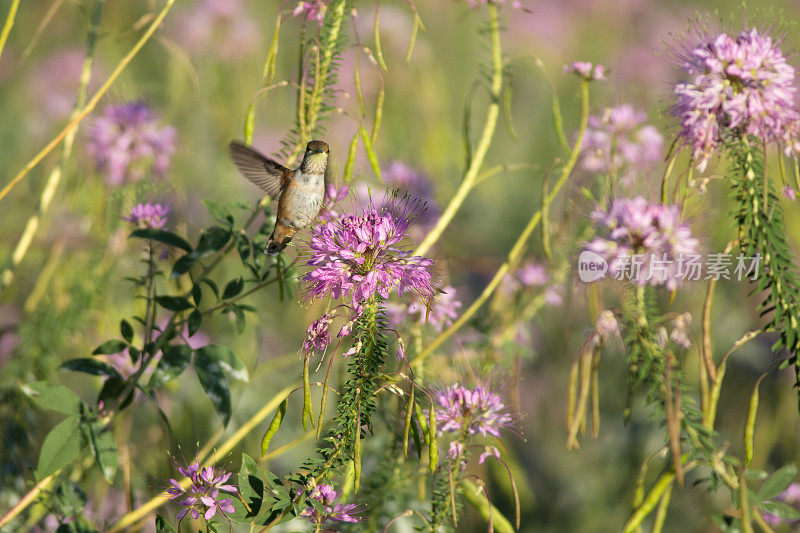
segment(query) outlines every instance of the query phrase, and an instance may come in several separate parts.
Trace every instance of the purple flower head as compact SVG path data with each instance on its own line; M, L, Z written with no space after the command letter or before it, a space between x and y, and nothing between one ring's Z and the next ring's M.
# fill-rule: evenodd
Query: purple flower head
M141 228L159 229L163 229L166 224L168 215L170 211L170 206L154 203L148 203L142 204L137 204L132 208L130 216L123 219Z
M500 437L502 429L514 426L514 417L508 412L500 393L496 392L488 382L478 384L472 389L462 386L457 383L440 389L434 392L435 405L438 423L438 431L440 435L446 432L488 435Z
M224 516L234 512L233 502L231 498L220 498L220 491L235 494L239 493L237 487L227 483L232 474L221 470L216 470L211 466L201 467L196 459L191 465L181 466L176 464L178 471L191 482L185 490L176 479L172 478L169 481L170 486L167 491L171 500L178 499L178 505L183 508L177 515L179 523L190 511L194 520L202 516L207 522L219 513Z
M796 192L792 187L788 185L784 187L783 192L783 196L793 202L796 198Z
M321 27L322 25L328 8L328 4L327 0L300 0L291 15L296 16L303 15L307 21L315 20Z
M307 353L314 351L324 352L331 341L331 335L329 329L332 319L329 314L325 314L310 325L306 333L306 337L302 349Z
M382 170L382 180L390 187L420 200L420 207L410 230L411 237L416 241L420 241L433 227L441 215L441 210L434 197L434 190L429 178L401 161L393 161L390 165ZM366 183L361 183L356 190L356 202L361 206L373 205L373 201L369 187ZM384 199L383 204L376 204L391 210L395 208L395 201L390 197Z
M88 148L90 154L94 157L97 168L105 174L107 184L118 185L143 179L149 174L155 177L162 177L170 165L171 157L175 150L175 129L170 126L162 126L147 105L141 102L135 102L114 106L107 106L102 116L96 119L89 129L90 142Z
M601 116L590 116L583 142L581 161L582 168L590 172L609 173L622 173L623 178L630 179L635 171L642 171L661 159L663 138L654 126L645 124L647 117L645 113L637 111L631 106L626 104L613 108L607 108Z
M586 81L606 80L604 65L594 65L589 62L576 61L564 67L564 72L569 74L570 73L574 74Z
M720 142L730 133L734 135L750 134L768 142L784 138L788 128L800 119L796 98L795 69L788 64L777 43L754 28L735 37L722 33L714 37L708 36L680 56L681 68L689 77L676 85L674 91L677 97L674 112L681 122L682 129L680 134L685 144L692 147L694 159L700 171L704 170Z
M482 464L486 459L490 457L494 457L499 460L500 456L500 451L494 446L486 446L481 454L479 458L479 464Z
M348 214L315 227L308 243L309 257L306 264L313 268L302 278L307 299L330 297L337 298L350 297L355 311L360 310L362 303L375 296L386 298L395 290L399 297L408 291L428 299L434 297L431 270L434 261L421 257L412 257L397 246L406 236L419 202L406 198L392 203L393 207L367 208L360 215Z
M600 255L607 261L609 272L621 279L627 276L640 285L665 285L671 290L679 286L682 262L697 253L698 242L692 235L689 226L681 221L680 210L677 206L649 203L642 196L631 199L621 199L614 201L608 210L598 210L592 215L599 235L584 248Z
M359 522L359 518L357 514L360 510L358 504L335 504L335 500L338 499L339 495L330 484L319 484L314 486L308 496L309 499L315 500L321 504L324 509L324 513L314 506L310 504L300 515L308 517L312 524L317 525L323 525L327 520L331 520L350 523L355 523Z
M429 309L428 302L415 297L409 302L390 302L386 306L389 323L394 327L410 322L417 322L423 324L430 324L437 332L441 332L445 327L449 327L458 316L458 310L462 305L461 301L457 298L455 289L447 285L431 304Z

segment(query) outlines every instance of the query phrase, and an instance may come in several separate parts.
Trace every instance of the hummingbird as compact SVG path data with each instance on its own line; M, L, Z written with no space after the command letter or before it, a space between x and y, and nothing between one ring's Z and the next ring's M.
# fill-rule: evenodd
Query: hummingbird
M325 188L325 176L329 152L329 146L323 141L313 140L307 144L303 160L297 169L289 169L238 141L232 141L229 146L231 158L243 176L262 189L273 199L278 199L277 220L266 249L267 254L275 255L284 250L296 232L305 227L317 216L323 203Z

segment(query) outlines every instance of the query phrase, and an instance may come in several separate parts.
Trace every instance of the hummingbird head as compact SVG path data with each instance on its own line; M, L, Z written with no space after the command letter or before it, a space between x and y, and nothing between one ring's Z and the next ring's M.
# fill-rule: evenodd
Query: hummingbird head
M305 172L316 173L324 173L326 168L329 151L329 146L324 141L313 140L306 145L307 146L302 165L302 170Z

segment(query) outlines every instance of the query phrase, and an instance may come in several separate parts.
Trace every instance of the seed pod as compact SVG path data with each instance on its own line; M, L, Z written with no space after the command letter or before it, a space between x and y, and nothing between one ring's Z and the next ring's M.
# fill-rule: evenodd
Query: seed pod
M744 436L745 443L746 465L748 468L752 461L754 454L754 436L756 419L759 402L759 387L762 377L757 382L753 390L751 396Z
M435 471L438 465L439 457L438 448L437 427L436 410L433 405L429 410L429 425L428 429L429 451L429 468L431 472Z
M415 388L412 382L412 384L406 409L403 432L403 451L404 457L408 458L408 440L411 426L412 416L415 404Z
M305 432L307 429L307 424L309 419L311 420L312 428L314 426L313 413L313 409L310 391L310 371L309 367L310 363L310 358L309 354L306 354L303 367L303 376L304 398L302 416L302 425Z
M288 396L280 404L261 442L261 456L265 455L267 451L272 438L282 424L282 421L286 412L288 403Z

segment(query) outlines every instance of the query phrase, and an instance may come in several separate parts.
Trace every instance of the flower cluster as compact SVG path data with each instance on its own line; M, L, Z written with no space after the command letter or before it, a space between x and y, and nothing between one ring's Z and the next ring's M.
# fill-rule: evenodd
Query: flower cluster
M327 0L301 0L295 8L292 15L296 16L303 15L307 21L315 20L321 26L323 23L328 6Z
M405 200L393 203L394 209L384 206L379 209L368 208L359 215L347 214L314 228L309 243L310 257L306 263L313 268L302 278L307 298L340 297L350 296L354 309L358 312L364 302L377 295L387 299L393 290L401 297L407 291L428 299L434 297L431 270L433 263L430 259L415 257L395 246L408 234L416 203Z
M488 382L479 384L471 389L456 383L436 391L434 395L439 435L445 432L464 433L471 435L494 436L499 437L502 429L514 426L514 419L507 409L500 394L492 389Z
M170 495L171 500L182 498L176 503L183 508L178 515L178 521L182 520L190 511L194 520L202 516L206 521L211 520L218 512L224 515L235 512L231 498L220 498L220 491L236 494L238 490L235 485L225 484L232 474L222 471L215 471L214 467L208 466L201 468L198 461L194 463L185 467L178 467L179 472L184 476L190 479L191 483L187 489L183 489L178 481L173 478L169 480L170 486L167 491Z
M396 327L404 323L413 322L424 324L429 324L438 332L451 325L458 315L458 309L463 305L457 297L455 289L447 285L430 305L419 298L415 298L409 302L390 302L385 305L390 325Z
M697 253L698 242L692 235L689 226L681 221L680 210L676 205L650 204L642 196L631 199L621 199L614 201L608 210L598 210L592 215L596 227L602 234L586 245L585 248L601 256L607 261L609 272L617 274L629 264L632 256L642 256L642 266L646 275L638 277L636 281L641 285L665 285L671 290L677 287L681 279L679 268L681 264L677 259Z
M108 185L118 185L143 179L148 172L157 177L161 177L170 166L171 157L175 150L175 129L170 126L161 126L153 113L146 104L139 102L106 107L102 116L94 121L89 131L90 139L88 149L100 171L104 172Z
M324 513L317 507L310 505L301 513L301 516L308 517L312 524L317 525L323 525L328 519L342 522L353 523L360 521L356 515L359 509L357 504L333 504L339 495L330 484L319 484L314 486L309 495L309 498L315 500L321 504L324 509Z
M677 84L674 91L677 96L674 112L679 117L682 127L681 135L685 143L693 147L693 157L701 171L705 169L710 158L727 132L752 135L765 141L773 141L792 136L800 117L796 100L795 71L787 62L778 45L770 37L753 28L735 37L722 33L699 44L684 55L682 68L689 76L688 80Z
M169 206L156 203L148 203L142 204L136 204L132 209L129 217L123 218L140 228L161 229L166 225L168 215L170 210Z
M631 179L634 170L643 170L659 160L661 156L663 138L654 126L645 124L647 117L645 113L636 110L630 105L626 104L617 107L605 109L602 115L589 117L588 125L583 142L581 164L582 168L590 172L613 173L621 172L623 179Z
M576 61L564 67L564 72L569 74L570 73L574 74L586 81L606 80L604 65L594 65L589 62Z

